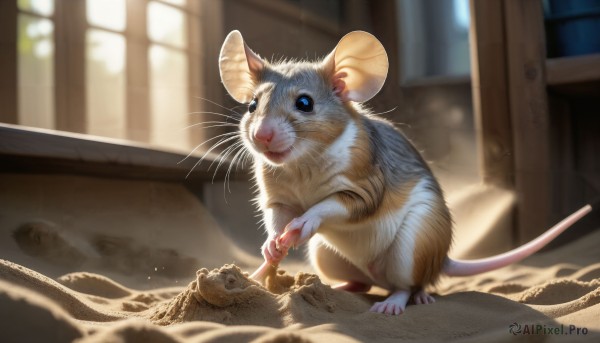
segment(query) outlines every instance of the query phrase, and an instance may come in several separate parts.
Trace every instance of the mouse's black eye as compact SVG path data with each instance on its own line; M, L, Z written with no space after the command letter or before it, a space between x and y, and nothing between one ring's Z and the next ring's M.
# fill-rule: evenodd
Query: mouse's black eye
M313 99L307 95L300 95L296 101L295 106L297 109L303 112L312 112L314 103L313 104Z
M257 99L255 98L249 103L248 108L248 110L251 114L252 113L256 110L257 106Z

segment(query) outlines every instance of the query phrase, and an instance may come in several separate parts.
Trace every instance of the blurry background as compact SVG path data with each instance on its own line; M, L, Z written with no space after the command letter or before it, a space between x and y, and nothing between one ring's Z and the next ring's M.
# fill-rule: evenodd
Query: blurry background
M18 18L17 32L18 38L18 97L16 122L21 125L83 133L131 140L184 150L192 145L189 130L183 130L189 123L191 109L199 90L201 55L199 51L200 37L198 4L186 4L186 0L153 1L99 0L74 1L36 0L18 0L17 4Z
M209 101L230 105L218 78L217 55L224 36L231 29L240 29L254 49L267 58L288 57L318 59L332 49L343 34L354 29L374 31L373 15L396 17L391 27L382 27L382 38L388 41L392 67L388 88L397 91L400 85L434 84L437 78L453 85L438 90L437 98L457 98L444 103L423 99L408 104L404 97L378 98L371 106L394 115L421 112L426 104L428 112L450 109L451 115L428 121L433 131L449 124L455 129L472 129L468 89L470 64L468 42L469 15L468 0L434 1L417 1L399 0L384 9L365 1L312 1L308 0L256 1L120 0L17 0L15 4L17 26L9 30L17 36L17 58L10 67L15 67L17 100L15 109L4 108L3 122L137 141L186 152L199 143L206 133L184 128L207 117L194 111L206 110L225 111ZM445 139L441 139L430 152L434 157L447 153ZM428 114L419 114L415 119L427 118ZM417 92L419 98L431 92Z
M385 88L367 104L376 112L395 121L430 162L447 195L457 221L457 254L473 256L499 251L529 239L599 194L600 60L597 50L579 50L568 57L560 57L560 27L570 24L567 7L558 18L554 1L524 0L324 0L6 0L0 2L0 123L0 156L6 202L10 202L9 184L28 183L21 178L31 175L47 177L46 184L58 177L66 190L70 187L63 177L83 177L91 183L109 180L174 184L195 195L227 233L245 249L256 256L262 239L252 206L248 167L234 172L228 185L223 184L227 165L213 175L215 154L189 172L217 138L201 146L202 142L236 130L230 127L203 128L200 122L225 120L220 114L238 116L246 110L227 95L218 77L218 54L225 35L233 29L240 30L252 49L267 59L292 58L315 60L327 54L344 34L353 30L368 30L382 41L391 62ZM4 222L8 229L41 213L59 226L78 227L65 219L66 213L23 211L23 215ZM598 214L584 221L575 236L599 224ZM599 30L583 33L583 45L597 38ZM74 191L72 197L91 196ZM28 191L14 188L15 195Z

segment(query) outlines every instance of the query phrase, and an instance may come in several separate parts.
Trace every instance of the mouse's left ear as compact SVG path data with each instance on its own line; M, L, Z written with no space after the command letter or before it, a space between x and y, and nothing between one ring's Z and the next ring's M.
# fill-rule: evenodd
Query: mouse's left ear
M247 103L251 101L253 97L253 90L257 82L264 67L265 63L261 58L248 47L239 31L235 30L229 33L224 42L220 52L219 61L219 66L221 79L228 93L237 101L241 103Z
M336 94L344 101L349 101L364 102L370 99L380 91L386 79L388 70L388 61L387 54L383 46L375 36L363 31L354 31L344 36L339 42L335 48L323 61L323 67L330 78Z

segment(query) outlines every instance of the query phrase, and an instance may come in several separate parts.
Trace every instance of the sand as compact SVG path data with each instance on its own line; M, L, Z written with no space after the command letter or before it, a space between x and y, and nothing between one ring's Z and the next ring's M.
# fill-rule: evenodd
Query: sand
M290 275L281 270L267 279L266 287L247 277L247 273L232 263L210 270L204 268L191 275L187 287L157 289L141 291L128 288L104 276L86 272L73 273L54 279L9 261L0 260L0 328L3 342L19 341L72 342L185 342L227 342L234 341L283 342L430 341L466 342L546 339L552 341L592 341L600 338L600 262L600 232L596 232L564 247L532 257L521 264L476 277L444 279L435 289L437 302L431 305L410 305L402 316L387 316L368 312L371 303L382 296L375 294L357 294L334 290L313 274L300 272ZM539 325L540 330L563 330L561 335L547 333L543 335L511 334L509 330L514 322L522 328ZM565 335L572 329L580 329L579 335ZM550 260L561 260L566 262L543 265Z
M366 295L334 290L305 264L286 259L277 274L270 275L264 286L246 277L262 262L257 255L241 249L234 235L228 236L197 199L179 185L165 183L86 179L71 176L27 177L5 175L0 186L0 342L426 342L583 341L600 341L600 230L553 250L538 254L520 263L494 272L466 278L444 278L432 289L437 301L430 305L409 305L402 316L387 316L368 312L371 304L383 298L383 290L375 289ZM456 211L458 246L452 256L479 256L503 250L506 240L500 227L489 229L469 240L461 231L466 227L465 216L479 225L493 214ZM470 196L486 207L499 202L476 190L450 201L458 204ZM497 193L492 198L502 200L501 208L492 212L502 213L512 202L512 195ZM256 239L246 245L258 247L261 237L249 231L245 240ZM78 196L74 189L83 194L94 194L94 198Z

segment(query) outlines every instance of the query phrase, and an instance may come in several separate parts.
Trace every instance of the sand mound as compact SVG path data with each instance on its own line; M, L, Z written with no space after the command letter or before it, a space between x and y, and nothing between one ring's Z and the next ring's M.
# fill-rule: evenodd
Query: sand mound
M160 325L169 325L189 321L209 321L231 325L264 325L272 327L283 327L294 324L300 315L306 311L335 313L336 309L335 302L353 302L354 296L343 292L337 292L322 283L316 275L299 273L294 277L284 274L280 274L270 277L266 287L255 281L250 279L236 265L226 265L221 268L210 271L203 269L198 271L196 280L190 283L187 288L172 300L160 305L155 308L150 316L151 320ZM368 307L364 300L357 310L362 312ZM298 314L298 310L303 306L305 310ZM356 308L353 303L349 308Z
M98 308L91 302L55 281L44 276L34 271L8 261L0 260L0 279L36 292L42 296L58 304L69 314L76 319L103 322L108 321L112 321L123 318L123 316L115 313L111 313Z
M91 294L107 298L121 298L130 295L130 291L106 277L97 274L82 272L78 272L65 275L58 278L57 281L63 285L69 288L82 293Z
M236 265L228 264L212 270L200 269L186 287L168 288L140 291L128 288L105 276L84 272L67 274L54 280L27 268L5 260L0 260L0 327L3 342L20 341L76 342L129 342L133 341L180 342L191 340L198 342L320 342L324 341L347 342L367 341L388 342L408 341L412 342L443 341L451 342L506 341L516 338L564 339L551 334L528 336L529 327L580 329L579 335L572 333L567 340L591 341L600 339L600 262L600 251L584 252L584 261L596 260L590 264L578 264L573 255L592 241L600 243L599 232L561 249L536 256L522 264L472 278L456 278L443 280L437 288L437 303L430 305L409 305L402 316L387 316L368 312L370 305L383 297L375 294L356 294L335 290L325 284L315 275L307 273L287 274L281 270L268 276L264 286L248 278L248 274ZM540 268L547 256L570 254L566 262Z
M0 329L2 340L6 342L10 341L33 342L39 341L56 342L69 342L84 335L78 324L57 304L48 301L48 299L33 291L0 280Z

